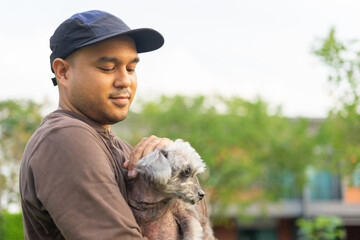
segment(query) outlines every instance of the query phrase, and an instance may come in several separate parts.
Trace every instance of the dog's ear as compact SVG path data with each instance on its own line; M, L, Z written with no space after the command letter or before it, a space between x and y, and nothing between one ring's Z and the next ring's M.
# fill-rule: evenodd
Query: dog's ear
M166 150L162 149L159 149L154 151L138 161L136 165L136 170L141 173L142 173L148 177L153 181L160 184L165 184L170 180L172 172L170 161L167 158L167 154Z

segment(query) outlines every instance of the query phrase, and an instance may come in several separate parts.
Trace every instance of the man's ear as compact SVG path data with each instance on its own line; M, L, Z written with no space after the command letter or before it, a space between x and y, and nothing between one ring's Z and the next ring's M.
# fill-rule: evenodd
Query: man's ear
M52 66L55 74L58 85L63 85L61 86L67 87L68 85L68 73L70 65L67 61L61 58L56 58L53 62Z
M167 158L167 153L162 149L160 150L156 150L146 156L138 161L136 165L136 170L141 173L145 174L146 176L150 177L151 181L153 181L160 184L165 184L170 180L172 172L170 161Z

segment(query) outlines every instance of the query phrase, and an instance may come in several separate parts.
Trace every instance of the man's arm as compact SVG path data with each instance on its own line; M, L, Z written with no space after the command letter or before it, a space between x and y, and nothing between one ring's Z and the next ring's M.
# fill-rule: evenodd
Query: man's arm
M67 127L52 133L45 138L46 144L42 144L37 152L47 153L40 158L33 159L31 166L34 176L37 195L40 200L65 238L74 240L79 239L95 240L102 239L144 239L141 235L139 226L136 222L131 210L124 199L116 182L114 172L108 158L103 149L92 133L87 129L79 127Z

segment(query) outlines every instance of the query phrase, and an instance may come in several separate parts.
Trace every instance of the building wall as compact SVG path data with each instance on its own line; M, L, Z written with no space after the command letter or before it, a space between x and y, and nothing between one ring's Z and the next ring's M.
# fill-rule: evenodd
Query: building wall
M236 228L233 226L228 227L222 226L214 226L213 228L215 237L219 240L238 240L238 236Z
M347 237L346 239L349 240L359 240L360 238L360 226L349 226L344 229L346 229Z

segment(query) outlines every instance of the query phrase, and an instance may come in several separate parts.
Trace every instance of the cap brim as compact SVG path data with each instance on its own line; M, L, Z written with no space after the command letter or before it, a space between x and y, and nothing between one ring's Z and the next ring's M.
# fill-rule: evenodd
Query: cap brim
M106 40L113 37L124 35L128 35L132 37L134 39L138 53L142 53L146 52L153 51L160 48L164 43L164 39L162 35L160 33L153 29L147 28L138 28L140 29L135 29L119 33L119 32L114 33L103 36L86 42L80 45L77 49L102 41Z

